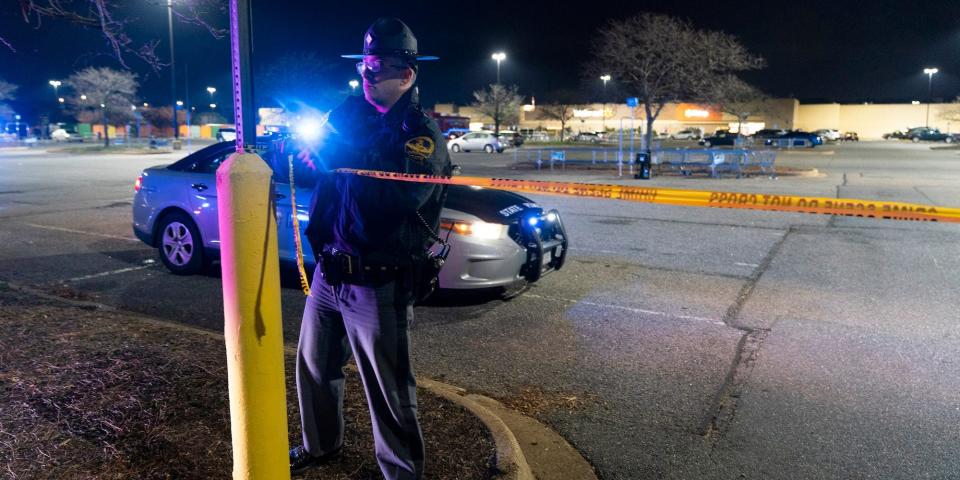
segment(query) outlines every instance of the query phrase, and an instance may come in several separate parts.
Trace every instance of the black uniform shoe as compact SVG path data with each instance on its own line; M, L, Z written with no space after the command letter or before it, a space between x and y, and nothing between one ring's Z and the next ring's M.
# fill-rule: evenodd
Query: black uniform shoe
M301 473L313 467L328 463L340 457L342 453L342 447L338 449L318 457L309 454L303 446L296 446L290 450L289 454L291 474L294 475Z

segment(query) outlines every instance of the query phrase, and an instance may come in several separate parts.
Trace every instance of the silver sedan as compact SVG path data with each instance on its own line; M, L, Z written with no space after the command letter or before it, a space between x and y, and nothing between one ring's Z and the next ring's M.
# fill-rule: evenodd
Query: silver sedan
M527 282L535 282L544 274L561 268L566 257L568 240L558 211L546 211L530 199L510 192L466 186L450 186L441 222L441 233L451 245L450 254L440 274L440 289L472 289L496 287L511 287ZM133 206L133 231L139 239L158 250L161 261L172 273L186 275L198 273L219 257L220 244L218 224L215 174L217 167L235 151L233 142L222 142L200 150L172 164L148 168L136 179ZM274 169L279 252L281 262L296 262L293 215L297 215L302 235L309 220L308 211L313 192L309 185L296 185L296 210L291 207L289 179L284 176L285 166L277 165ZM308 242L303 242L305 263L312 268L315 261ZM303 170L295 178L309 178L309 172Z

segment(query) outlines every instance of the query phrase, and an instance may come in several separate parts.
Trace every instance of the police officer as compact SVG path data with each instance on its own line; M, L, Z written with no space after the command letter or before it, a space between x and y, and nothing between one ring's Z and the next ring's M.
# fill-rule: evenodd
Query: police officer
M351 96L329 115L326 143L319 152L318 181L306 234L319 258L303 317L298 348L296 375L304 442L290 451L291 472L295 474L339 456L342 447L344 430L343 409L344 369L352 351L364 386L375 438L377 460L385 479L422 478L425 451L417 415L416 385L410 362L407 328L412 319L416 267L435 237L445 191L440 185L383 180L331 171L339 167L448 176L451 167L445 141L435 122L420 110L415 84L418 76L418 61L438 59L418 55L417 41L410 29L397 18L382 18L373 23L364 36L363 55L343 55L361 60L356 67L363 79L363 97Z

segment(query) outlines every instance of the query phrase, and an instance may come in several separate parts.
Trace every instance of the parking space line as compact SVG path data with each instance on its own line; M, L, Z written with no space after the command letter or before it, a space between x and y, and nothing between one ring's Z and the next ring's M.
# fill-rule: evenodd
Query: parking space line
M74 282L97 278L99 278L117 274L135 271L147 269L152 267L154 265L145 265L143 266L135 267L131 267L109 271L78 277L73 278L65 280L64 283L69 282Z
M116 239L135 242L139 242L139 240L135 238L92 232L52 226L29 223L25 223L25 225L37 228L49 230L66 232L106 238Z
M529 297L554 301L573 304L579 304L604 308L622 310L637 313L699 322L717 325L727 326L722 320L688 315L680 315L619 305L592 302L583 300L575 300L556 297L543 296L527 292L521 295Z

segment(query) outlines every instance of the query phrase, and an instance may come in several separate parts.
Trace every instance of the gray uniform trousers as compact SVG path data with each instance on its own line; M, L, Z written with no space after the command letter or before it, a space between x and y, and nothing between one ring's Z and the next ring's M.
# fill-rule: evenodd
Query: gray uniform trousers
M417 417L416 385L410 361L407 328L412 318L412 309L406 293L394 282L378 287L345 284L335 287L328 286L317 267L314 274L302 321L297 358L296 374L304 444L308 453L317 457L343 446L344 426L343 414L344 368L353 351L365 391L373 428L377 460L385 479L419 479L423 476L424 445Z

